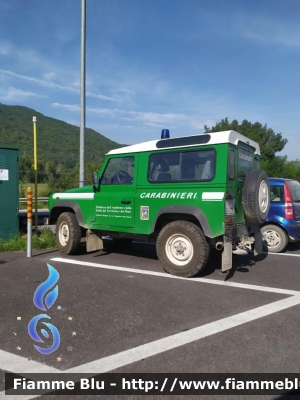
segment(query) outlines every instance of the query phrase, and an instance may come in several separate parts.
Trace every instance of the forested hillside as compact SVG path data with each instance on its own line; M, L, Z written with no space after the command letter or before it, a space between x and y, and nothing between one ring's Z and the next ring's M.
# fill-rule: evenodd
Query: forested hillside
M40 113L32 109L21 106L9 106L0 103L0 146L20 148L20 156L25 156L33 157L33 128L32 117L37 116L38 148L38 159L45 162L51 161L66 168L73 168L79 161L79 127L67 123L53 118L47 117ZM86 162L92 162L101 163L105 154L111 149L123 146L112 141L102 135L91 129L86 129Z
M78 127L56 119L48 117L32 109L21 106L9 106L0 103L0 147L14 147L19 149L19 159L20 181L24 183L30 183L34 182L33 158L33 126L32 117L37 116L38 170L38 183L43 183L46 188L40 195L48 196L53 191L64 190L78 186L79 174L79 139L80 131ZM98 171L105 155L109 150L125 146L110 140L102 135L91 129L86 129L85 167L86 183L88 184L92 183L92 170ZM23 188L20 184L20 196L24 197L25 193Z

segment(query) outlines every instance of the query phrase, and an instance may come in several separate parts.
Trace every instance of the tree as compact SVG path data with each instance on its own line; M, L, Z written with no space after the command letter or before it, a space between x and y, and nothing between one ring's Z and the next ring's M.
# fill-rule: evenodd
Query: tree
M287 143L287 139L282 138L282 133L275 133L273 129L268 128L266 124L264 126L258 122L252 123L247 120L243 120L242 124L239 124L237 120L230 122L225 118L211 128L205 125L204 127L205 133L217 132L230 130L234 130L251 139L258 143L260 145L261 155L262 161L266 162L270 162L275 159L275 154L283 149L286 143Z
M33 162L32 157L30 157L26 155L21 155L23 156L19 156L19 171L20 179L21 181L26 183L29 182L34 182L34 175Z

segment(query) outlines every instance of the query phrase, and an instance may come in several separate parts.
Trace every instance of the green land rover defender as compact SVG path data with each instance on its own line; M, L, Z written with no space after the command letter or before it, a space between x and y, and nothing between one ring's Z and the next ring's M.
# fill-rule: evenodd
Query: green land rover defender
M166 271L181 277L191 277L202 271L207 263L210 247L222 251L222 272L232 269L232 253L245 253L253 247L255 256L262 251L262 240L260 226L268 215L270 203L270 189L267 174L260 169L260 149L257 143L234 131L229 131L174 138L169 138L168 130L163 130L162 139L129 146L110 151L106 156L100 171L94 174L94 185L71 189L63 193L53 193L49 199L49 224L56 224L56 237L59 250L65 254L76 254L80 247L82 235L86 233L86 248L88 252L103 249L103 237L110 236L118 245L129 245L132 240L146 241L156 243L157 256Z

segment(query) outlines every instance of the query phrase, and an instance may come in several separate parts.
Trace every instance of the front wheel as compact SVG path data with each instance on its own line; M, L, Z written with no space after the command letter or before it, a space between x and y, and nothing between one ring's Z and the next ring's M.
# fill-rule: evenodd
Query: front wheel
M59 217L57 221L56 228L56 242L59 250L63 253L68 255L77 253L80 247L81 241L81 227L79 226L77 218L75 214L68 212L63 212Z
M209 254L209 246L201 229L196 225L188 221L179 220L167 224L160 232L157 239L156 249L159 260L168 273L181 277L191 277L197 275L202 270L203 270L207 262Z
M261 230L263 242L263 246L264 250L273 253L278 253L286 249L288 243L288 239L287 235L284 230L279 227L276 225L269 224L262 227Z

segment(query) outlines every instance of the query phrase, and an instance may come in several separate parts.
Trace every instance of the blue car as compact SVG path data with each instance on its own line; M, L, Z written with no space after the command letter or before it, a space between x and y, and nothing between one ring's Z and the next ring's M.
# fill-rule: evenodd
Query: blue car
M300 240L300 184L298 181L284 178L269 178L270 188L270 201L271 199L269 214L261 229L263 241L264 250L269 252L276 253L280 252L286 249L288 242L295 242Z

